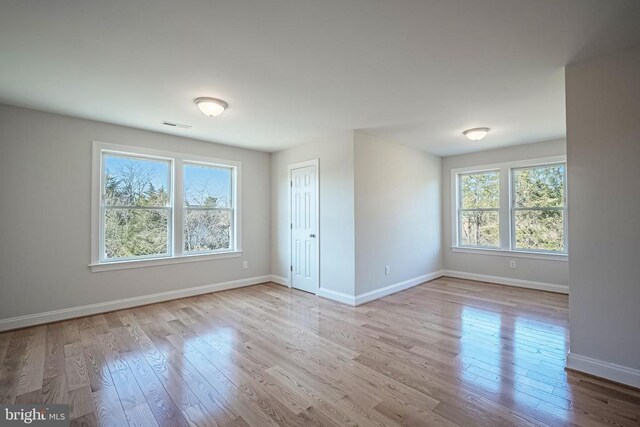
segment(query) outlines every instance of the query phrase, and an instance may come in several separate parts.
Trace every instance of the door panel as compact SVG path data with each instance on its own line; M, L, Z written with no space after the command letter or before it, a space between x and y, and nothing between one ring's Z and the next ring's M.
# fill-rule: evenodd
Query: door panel
M318 230L316 230L317 217L316 194L316 183L317 175L316 166L291 169L291 226L292 258L291 285L295 288L313 293L317 292L317 271L318 261L317 246Z

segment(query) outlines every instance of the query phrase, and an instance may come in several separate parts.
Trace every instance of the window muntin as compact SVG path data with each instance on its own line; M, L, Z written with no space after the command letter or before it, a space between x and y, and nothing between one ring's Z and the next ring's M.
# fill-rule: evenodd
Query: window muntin
M231 250L233 242L233 221L234 217L233 206L233 168L199 163L184 163L184 200L183 233L184 244L183 249L185 254L208 253Z
M103 152L102 159L101 228L101 261L108 262L166 256L171 256L171 200L172 164L171 160Z
M520 250L542 252L565 252L566 218L565 207L566 165L562 163L511 169L512 191L512 230L511 243L513 250Z
M500 171L486 171L484 172L462 174L458 175L459 185L458 195L459 199L458 219L459 243L462 246L500 248Z

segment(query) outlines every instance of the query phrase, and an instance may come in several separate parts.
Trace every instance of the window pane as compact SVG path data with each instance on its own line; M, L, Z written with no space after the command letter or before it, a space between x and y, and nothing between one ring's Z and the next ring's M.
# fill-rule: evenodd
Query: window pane
M232 184L232 168L215 167L193 164L188 164L184 166L184 184L185 206L218 207L230 208L232 204L231 196L232 192L231 188Z
M518 169L514 171L514 179L516 207L522 207L526 208L537 207L562 207L564 202L564 183L565 165L553 165L553 166Z
M185 215L184 238L184 248L185 252L202 252L219 250L231 248L231 210L203 209L186 209Z
M499 247L499 214L495 211L465 211L461 213L461 244L464 245L478 246Z
M105 208L104 228L105 250L104 259L128 258L168 254L168 211L164 209L125 209Z
M460 176L461 182L461 207L464 209L490 208L499 208L499 172L495 171Z
M105 196L104 203L108 206L167 206L169 202L170 162L132 157L127 157L116 155L106 154L103 156L104 162L104 174L103 179Z
M564 236L563 217L564 215L562 210L536 210L532 211L515 211L515 245L516 249L526 249L552 251L564 251Z

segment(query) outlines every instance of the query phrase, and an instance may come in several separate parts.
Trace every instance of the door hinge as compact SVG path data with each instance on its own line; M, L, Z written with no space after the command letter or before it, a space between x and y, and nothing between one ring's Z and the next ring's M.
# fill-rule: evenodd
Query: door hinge
M293 225L291 222L290 227L292 229L293 229Z
M293 181L290 181L290 186L293 187Z
M290 269L290 271L293 272L293 267L291 264Z

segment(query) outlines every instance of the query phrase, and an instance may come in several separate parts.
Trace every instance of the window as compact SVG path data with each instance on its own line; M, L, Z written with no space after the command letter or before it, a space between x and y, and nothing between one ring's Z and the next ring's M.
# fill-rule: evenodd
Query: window
M93 214L92 227L92 271L99 271L116 268L125 268L235 256L240 256L239 242L238 201L239 163L166 152L94 142Z
M512 247L516 250L523 250L564 252L565 244L564 234L565 214L564 210L565 172L564 164L551 165L512 169L512 186L513 190L512 201Z
M499 171L490 171L481 173L463 174L459 175L459 214L458 218L460 242L461 246L492 247L498 248L500 244L499 235L500 204L499 183Z
M171 177L172 161L104 153L103 158L103 169L101 215L102 234L101 261L107 261L164 256L171 256L170 240L171 196Z
M474 168L465 168L452 171L452 187L455 191L454 204L454 250L469 251L486 249L495 254L507 251L513 256L514 252L527 253L535 252L537 256L565 255L567 251L566 214L566 166L564 156L528 161L505 163Z
M184 251L189 254L225 250L229 250L233 239L232 232L233 209L232 200L232 169L198 164L184 164L184 204L185 208L184 219Z

